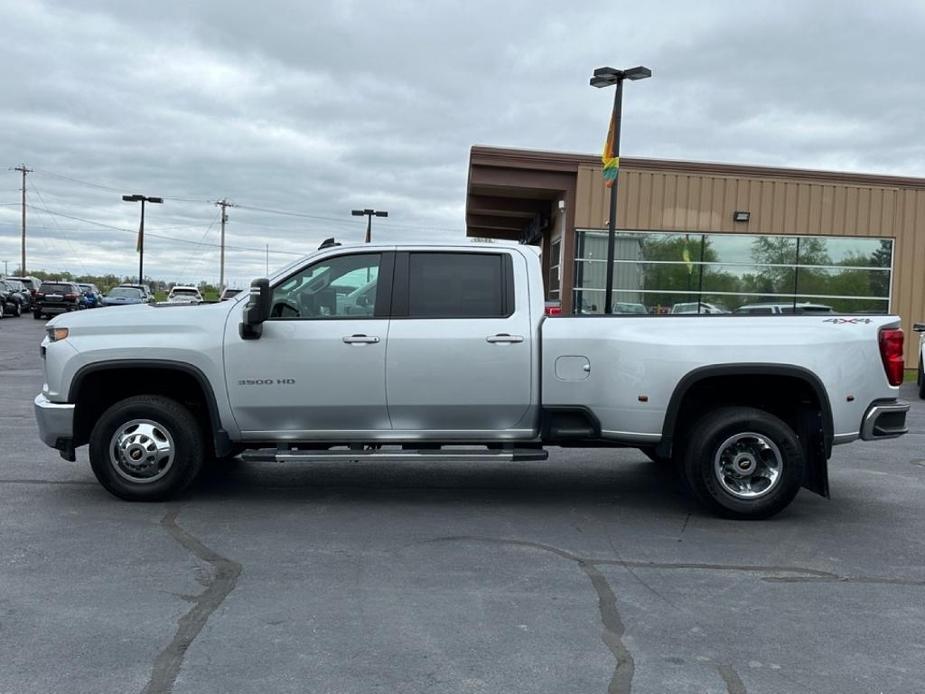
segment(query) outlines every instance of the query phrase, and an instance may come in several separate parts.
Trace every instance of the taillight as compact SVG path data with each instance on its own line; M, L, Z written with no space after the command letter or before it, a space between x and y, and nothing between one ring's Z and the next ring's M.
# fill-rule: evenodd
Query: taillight
M64 295L64 299L67 300L73 300L77 299L78 294L69 293Z
M557 316L561 315L561 306L547 306L545 309L545 315L550 316Z
M898 386L902 384L904 375L904 364L903 357L904 335L902 329L895 328L891 329L881 329L879 336L879 346L884 367L889 384L893 386Z

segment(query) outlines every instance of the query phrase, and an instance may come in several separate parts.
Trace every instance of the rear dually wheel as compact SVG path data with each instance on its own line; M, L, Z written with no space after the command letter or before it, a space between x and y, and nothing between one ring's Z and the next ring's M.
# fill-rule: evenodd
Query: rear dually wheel
M684 446L681 458L684 476L695 496L709 509L722 516L740 519L761 519L773 516L789 505L799 490L803 480L805 461L804 453L796 434L784 421L765 411L747 407L723 407L707 414L695 424Z

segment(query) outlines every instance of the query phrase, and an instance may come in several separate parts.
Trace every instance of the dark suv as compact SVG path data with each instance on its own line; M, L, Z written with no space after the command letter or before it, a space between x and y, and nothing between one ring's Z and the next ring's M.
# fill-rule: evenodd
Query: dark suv
M80 308L81 291L77 285L69 282L43 281L36 295L33 310L33 315L36 320L42 319L43 315L50 316L54 314L75 311Z

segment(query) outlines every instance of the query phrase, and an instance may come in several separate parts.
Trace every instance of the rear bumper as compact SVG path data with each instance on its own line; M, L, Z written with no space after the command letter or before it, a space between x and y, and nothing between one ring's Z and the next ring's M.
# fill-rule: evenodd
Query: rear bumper
M54 403L48 400L43 394L39 394L34 401L35 415L39 430L41 440L47 445L62 451L70 450L72 446L73 434L74 405L67 403Z
M896 400L876 402L870 406L863 419L860 431L860 438L864 440L875 440L898 437L908 432L908 428L906 424L906 416L910 407L909 403Z

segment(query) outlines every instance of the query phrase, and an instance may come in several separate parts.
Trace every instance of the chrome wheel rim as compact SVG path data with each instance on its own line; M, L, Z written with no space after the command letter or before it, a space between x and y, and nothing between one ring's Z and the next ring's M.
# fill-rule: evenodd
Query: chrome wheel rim
M154 482L164 477L169 471L174 463L175 453L174 441L168 429L162 425L149 419L135 419L120 426L113 435L110 442L110 461L117 474L128 481L145 484Z
M783 466L783 460L778 446L769 438L759 433L745 432L729 437L719 447L714 459L714 473L718 482L725 491L738 499L753 500L769 494L779 483Z

